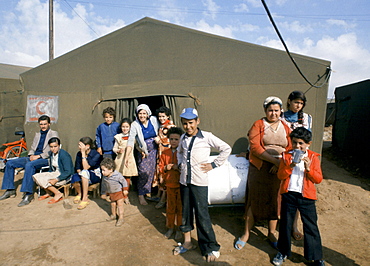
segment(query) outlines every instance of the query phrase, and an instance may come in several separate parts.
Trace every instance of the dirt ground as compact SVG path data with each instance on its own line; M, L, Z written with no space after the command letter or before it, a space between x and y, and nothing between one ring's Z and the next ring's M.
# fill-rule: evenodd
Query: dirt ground
M165 240L165 209L154 209L155 203L151 203L147 206L139 206L136 193L132 191L130 198L132 204L125 208L125 224L117 229L112 222L106 222L110 207L109 203L101 199L92 199L91 204L84 210L78 211L75 204L71 210L64 209L62 202L49 206L46 201L33 201L30 205L20 208L16 206L22 198L20 193L14 198L0 201L0 265L147 265L207 265L198 248L178 256L172 256L172 250L177 243L173 238ZM324 157L322 161L324 180L318 187L318 196L317 207L326 265L370 265L370 181L353 176ZM269 244L266 237L266 228L262 223L254 228L248 243L241 251L233 249L233 243L243 232L243 207L215 207L209 209L217 238L221 246L221 256L214 265L271 265L271 261L276 252ZM303 241L293 241L292 250L294 255L283 265L306 265L303 256ZM16 178L21 179L23 174L18 174ZM196 244L196 233L193 237ZM1 181L4 173L0 173Z

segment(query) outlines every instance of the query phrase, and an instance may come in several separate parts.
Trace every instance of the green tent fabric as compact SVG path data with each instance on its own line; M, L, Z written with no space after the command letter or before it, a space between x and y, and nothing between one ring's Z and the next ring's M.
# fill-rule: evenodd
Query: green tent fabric
M153 110L162 105L168 105L172 109L174 122L179 125L178 115L184 107L194 107L198 109L201 121L201 129L211 131L233 147L233 154L247 149L246 133L254 121L264 116L262 104L266 97L272 95L278 96L285 102L290 92L294 90L307 91L310 87L299 74L284 51L265 47L210 34L148 18L144 18L138 21L22 74L24 85L25 95L59 96L59 121L51 127L59 132L64 147L73 155L77 150L77 141L84 136L94 137L96 127L103 122L102 111L107 106L116 107L118 114L117 121L126 116L133 118L135 107L140 103L147 103ZM308 102L305 111L311 114L314 119L313 131L314 135L313 150L321 151L328 84L319 89L311 88L307 94ZM325 74L331 62L293 53L295 60L310 81L316 82L318 77ZM38 129L34 123L26 123L28 137Z
M25 103L23 97L23 92L19 78L19 74L28 70L32 68L28 67L5 64L0 64L0 144L14 141L19 139L19 136L15 136L15 131L23 130L24 120Z

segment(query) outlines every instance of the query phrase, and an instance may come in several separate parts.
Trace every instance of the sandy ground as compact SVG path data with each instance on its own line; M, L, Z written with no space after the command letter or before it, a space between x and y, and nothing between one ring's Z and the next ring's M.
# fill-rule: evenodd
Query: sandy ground
M49 206L46 201L33 201L30 205L20 208L16 206L22 198L20 193L14 198L0 201L0 265L119 265L207 265L198 248L178 256L172 256L172 250L177 243L173 238L165 240L165 209L154 209L155 203L151 203L147 206L138 205L136 192L131 192L130 199L132 204L125 208L125 224L117 229L112 222L106 222L110 208L109 202L99 199L92 199L91 204L84 210L78 211L75 204L71 210L64 209L62 202ZM317 206L325 260L327 265L370 265L370 191L369 180L354 177L325 158L321 161L325 180L318 186L318 197ZM267 242L265 225L261 224L254 228L248 244L240 251L233 249L233 242L243 233L243 207L218 207L209 209L217 238L221 246L221 256L215 264L220 265L271 265L271 261L276 252ZM292 241L293 256L283 265L306 265L303 256L303 241ZM22 174L18 174L16 179L21 179ZM196 243L196 233L192 235ZM4 173L0 173L1 181Z

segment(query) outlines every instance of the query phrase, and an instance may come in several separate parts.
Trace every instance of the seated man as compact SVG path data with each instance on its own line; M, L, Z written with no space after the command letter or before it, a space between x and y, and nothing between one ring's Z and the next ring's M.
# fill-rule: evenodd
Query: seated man
M53 137L58 137L58 133L50 129L50 118L43 114L38 120L40 131L36 133L31 147L28 151L28 157L23 157L7 161L1 189L6 189L5 193L0 198L2 200L16 196L14 181L15 168L25 168L22 186L20 191L24 193L22 200L17 206L20 207L27 205L34 199L34 181L32 177L35 174L36 170L48 165L49 152L50 148L48 144L49 139Z

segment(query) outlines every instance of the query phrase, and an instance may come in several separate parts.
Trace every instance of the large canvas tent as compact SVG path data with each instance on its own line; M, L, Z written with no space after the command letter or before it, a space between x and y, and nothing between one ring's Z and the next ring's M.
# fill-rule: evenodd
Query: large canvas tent
M40 66L21 74L24 85L25 95L59 96L59 120L52 127L59 131L64 147L73 154L77 151L77 141L83 136L94 136L96 127L103 122L102 111L107 105L117 108L117 120L127 116L133 117L135 108L140 103L147 103L153 110L162 105L171 107L175 123L179 125L178 115L184 107L196 107L200 115L202 129L211 131L233 147L233 153L237 153L247 148L246 134L253 122L264 115L262 104L266 97L272 95L279 96L285 102L289 93L294 90L307 91L310 87L299 74L284 51L259 46L194 30L148 18L144 18L132 24L96 40ZM314 117L314 138L313 149L317 151L321 150L328 83L319 89L311 88L307 94L308 101L306 111ZM310 57L294 54L295 60L307 77L313 82L326 73L330 62ZM26 123L28 136L33 136L38 127L34 123Z
M19 74L26 71L30 69L29 67L20 66L5 64L0 64L0 144L13 141L19 139L19 136L15 136L14 133L17 130L23 130L24 118L24 112L25 106L21 86L19 79Z
M368 153L367 148L363 146L367 142L370 135L370 112L369 108L370 96L370 79L363 81L335 88L335 119L333 127L333 139L332 141L333 145L349 155L364 163L367 161Z

